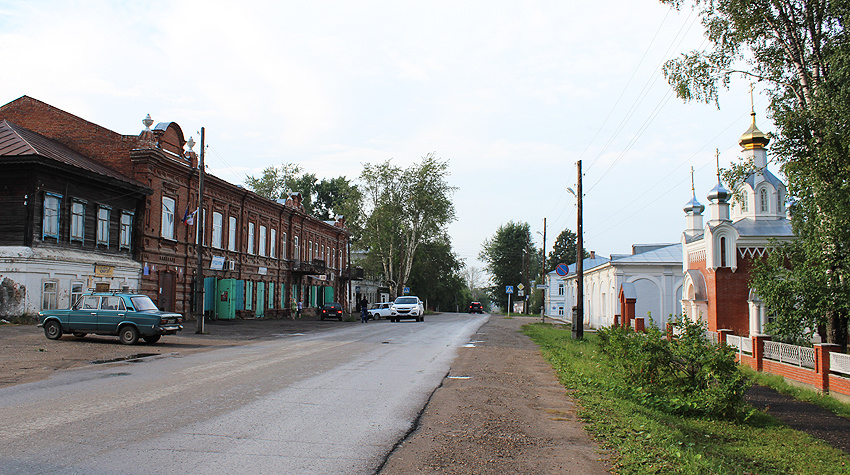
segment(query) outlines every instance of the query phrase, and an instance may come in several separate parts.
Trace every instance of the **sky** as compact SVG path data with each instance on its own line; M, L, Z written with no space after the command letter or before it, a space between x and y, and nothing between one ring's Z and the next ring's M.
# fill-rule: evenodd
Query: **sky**
M205 127L208 172L238 185L268 167L292 162L320 178L346 177L356 181L364 164L387 161L406 168L431 152L448 163L457 219L447 227L456 254L470 266L483 268L479 255L483 243L508 222L529 223L538 246L542 245L543 221L547 221L547 253L561 230L576 230L576 200L567 188L576 189L576 161L583 161L584 247L604 256L631 252L632 243L678 243L686 220L682 209L691 197L691 166L698 200L703 203L717 180L715 149L722 168L740 157L739 137L750 126L750 84L738 79L720 94L720 106L681 102L664 79L660 66L667 60L707 46L699 19L688 7L676 12L654 0L538 1L218 1L202 0L134 1L0 0L0 105L27 95L122 134L138 134L147 113L157 122L175 122L198 143L200 127ZM753 102L761 131L774 130L764 111L768 101L756 85Z

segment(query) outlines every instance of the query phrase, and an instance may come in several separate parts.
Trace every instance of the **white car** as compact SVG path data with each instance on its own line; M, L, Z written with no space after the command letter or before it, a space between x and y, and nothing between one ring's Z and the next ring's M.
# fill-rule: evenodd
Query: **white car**
M403 296L396 299L390 307L390 322L397 322L403 318L411 318L420 322L424 321L424 307L421 300L415 296Z
M376 320L382 318L388 318L391 314L390 308L393 302L381 302L379 303L374 303L369 305L368 309L368 313L370 317Z

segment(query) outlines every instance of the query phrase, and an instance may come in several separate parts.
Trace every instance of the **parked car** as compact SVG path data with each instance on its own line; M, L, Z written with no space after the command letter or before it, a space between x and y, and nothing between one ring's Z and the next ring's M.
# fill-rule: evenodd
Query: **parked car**
M391 308L392 302L381 302L379 303L374 303L369 305L368 309L368 313L370 317L376 320L382 318L386 318L390 317L391 313Z
M415 296L403 296L396 299L390 307L390 322L397 322L401 319L405 318L410 319L414 319L420 322L424 321L424 307L420 299Z
M482 313L483 315L483 305L479 302L471 302L469 306L469 313Z
M341 304L336 302L329 303L325 303L320 309L320 319L325 321L325 318L338 318L341 322L343 319L343 310Z
M38 313L38 327L43 328L45 336L49 339L56 340L66 333L72 334L76 337L83 337L90 333L101 335L117 335L123 344L135 344L140 337L147 343L152 344L157 342L162 335L174 334L182 329L182 314L160 311L151 299L147 295L129 293L93 292L83 295L70 309L56 310L44 310Z

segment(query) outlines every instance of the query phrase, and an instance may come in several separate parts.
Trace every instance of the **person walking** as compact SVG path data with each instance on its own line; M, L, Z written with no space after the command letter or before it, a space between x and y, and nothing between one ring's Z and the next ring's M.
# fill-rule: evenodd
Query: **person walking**
M367 323L368 321L368 302L365 296L365 294L360 301L361 313L361 323Z
M297 303L297 318L299 318L301 317L302 307L302 302L299 300Z

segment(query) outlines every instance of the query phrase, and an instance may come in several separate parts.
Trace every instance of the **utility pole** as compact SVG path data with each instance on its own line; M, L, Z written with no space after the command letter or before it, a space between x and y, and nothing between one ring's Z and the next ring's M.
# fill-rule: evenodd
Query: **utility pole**
M197 237L197 257L196 280L196 308L198 311L196 334L204 334L204 285L203 262L203 252L204 232L205 226L203 202L204 190L204 164L205 142L205 130L202 126L200 131L201 149L199 159L199 192L197 218L198 218Z
M546 271L546 226L546 219L544 216L543 244L542 253L541 284L545 286L541 288L541 323L545 323L546 297L545 279Z
M572 328L572 335L574 339L583 339L583 300L584 296L583 281L583 223L582 210L583 206L582 199L582 176L581 159L577 163L577 250L576 265L577 293L576 312Z

